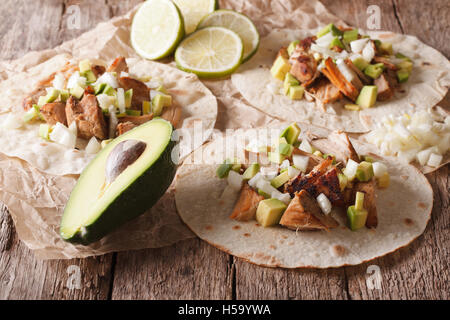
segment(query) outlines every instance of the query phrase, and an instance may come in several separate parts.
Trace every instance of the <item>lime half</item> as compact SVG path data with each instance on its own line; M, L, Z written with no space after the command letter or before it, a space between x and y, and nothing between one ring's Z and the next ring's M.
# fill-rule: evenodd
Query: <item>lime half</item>
M218 5L217 0L173 0L180 10L183 16L185 24L185 31L187 35L195 31L198 24L203 17L217 9Z
M244 47L243 63L249 59L256 53L259 45L259 34L255 26L248 17L240 13L230 10L218 10L204 17L198 25L198 29L213 26L218 26L227 28L238 34L242 39Z
M162 58L172 53L175 49L177 45L184 35L184 25L182 16L176 5L171 0L147 0L138 10L134 16L131 31L131 44L138 54L144 58L154 60Z
M175 60L179 68L185 71L192 72L201 77L210 78L225 76L230 74L236 70L240 65L243 53L243 43L240 37L234 31L221 27L208 27L195 32L182 41L175 52Z

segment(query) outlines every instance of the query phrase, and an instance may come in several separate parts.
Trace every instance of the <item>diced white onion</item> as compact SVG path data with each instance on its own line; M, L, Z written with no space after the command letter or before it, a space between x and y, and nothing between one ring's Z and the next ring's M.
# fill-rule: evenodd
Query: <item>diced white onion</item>
M118 82L116 78L112 73L106 72L100 76L94 84L94 85L98 85L99 84L104 83L110 86L115 89L119 87Z
M328 214L331 212L332 206L332 205L328 198L322 193L317 197L317 201L319 205L319 206L324 214Z
M116 129L118 124L118 120L116 114L115 107L112 105L108 108L109 112L109 138L111 139L115 138L116 134Z
M278 193L280 192L272 186L268 181L264 179L259 179L256 185L257 189L258 189L270 195L272 195L273 192Z
M255 176L248 181L248 183L251 187L256 189L257 187L257 183L261 178L262 180L261 174L259 171Z
M335 61L338 68L341 73L346 79L348 81L353 84L358 78L354 71L350 69L342 59L339 59Z
M270 181L275 178L278 174L278 168L268 167L262 167L260 170L262 178L263 178L266 180Z
M118 88L117 91L117 101L120 114L121 113L125 113L126 111L125 94L125 92L123 88Z
M160 95L163 94L159 91L155 90L150 90L150 100L152 101L154 97L158 96L156 95Z
M441 164L443 157L442 155L437 155L439 154L432 153L429 158L427 165L431 167L437 167Z
M52 84L54 88L61 91L62 90L64 90L65 79L63 75L61 73L57 73L55 76L53 81Z
M76 144L76 137L67 127L62 124L58 122L57 122L52 131L50 134L50 139L55 142L65 146L69 148L74 149Z
M312 44L311 47L311 51L314 52L321 54L325 58L329 57L333 57L333 58L338 55L338 53L329 49L328 47L321 46L316 44Z
M284 193L282 193L278 195L277 194L275 198L283 202L287 205L289 205L289 204L291 200L290 194Z
M243 180L243 176L236 172L232 170L231 170L228 175L227 180L229 185L236 190L240 190L242 185Z
M299 147L299 149L303 151L308 153L312 153L313 150L310 144L307 139L303 139Z
M289 166L288 169L288 174L289 178L292 178L290 179L297 177L300 173L301 171L297 169L292 166Z
M365 38L356 40L350 42L350 45L352 52L357 53L361 53L365 47L367 43L369 40L368 38Z
M433 152L433 148L429 148L418 152L416 156L418 161L421 166L426 165L429 159L432 152Z
M347 162L346 168L344 169L343 173L351 180L355 177L359 164L355 161L351 159L350 158Z
M373 47L371 42L370 42L368 43L367 43L362 52L362 55L365 60L371 62L375 55L375 51Z
M129 77L129 73L123 71L120 73L120 77Z
M111 105L114 104L114 97L106 95L107 94L100 94L96 96L99 104L100 108L104 110L108 110Z
M101 149L101 144L97 141L96 137L92 137L89 141L86 147L85 151L89 154L94 154L98 153Z
M336 36L333 36L332 32L330 32L325 35L315 40L315 43L319 46L323 47L328 48L335 37Z
M18 114L14 113L9 113L8 115L3 122L2 125L5 129L17 129L23 126L23 121L21 117Z
M70 89L75 88L73 87L79 86L83 88L87 85L86 84L87 79L84 77L80 76L79 72L77 71L70 77L67 84L67 88Z
M292 157L294 166L302 172L306 172L308 165L309 161L309 157L308 156L304 156L295 154Z
M290 163L288 159L287 159L283 161L280 166L280 170L288 169L290 167Z
M76 136L78 135L77 125L76 121L73 121L69 126L68 128L71 133Z
M378 162L373 162L372 165L375 177L380 178L386 173L389 171L387 171L387 167L384 163Z

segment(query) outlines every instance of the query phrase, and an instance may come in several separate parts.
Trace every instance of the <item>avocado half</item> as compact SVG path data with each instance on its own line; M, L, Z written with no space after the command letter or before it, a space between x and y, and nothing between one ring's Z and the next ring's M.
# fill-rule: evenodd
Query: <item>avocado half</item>
M175 142L171 140L173 128L169 122L162 119L154 119L120 136L112 141L102 150L98 154L83 171L67 202L60 225L60 235L65 241L87 245L100 239L126 222L140 215L153 206L169 187L174 177L176 170L176 166L172 160L171 155Z

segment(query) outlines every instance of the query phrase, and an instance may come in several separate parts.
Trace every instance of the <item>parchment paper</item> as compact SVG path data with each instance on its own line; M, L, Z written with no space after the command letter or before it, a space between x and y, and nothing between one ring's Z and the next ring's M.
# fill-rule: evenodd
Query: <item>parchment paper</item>
M42 259L64 259L93 256L115 251L130 250L166 246L194 236L182 223L176 212L173 186L151 211L124 226L111 235L88 247L76 246L63 242L58 235L59 223L65 204L78 176L57 176L43 173L21 160L0 154L0 198L8 208L13 219L20 239ZM19 59L12 61L0 61L0 89L12 77L19 72L36 72L38 66L59 54L66 53L76 57L100 58L96 52L102 51L102 59L111 60L121 54L128 58L137 56L128 49L129 27L134 9L128 14L100 24L92 30L56 48L38 52L32 52ZM263 37L274 28L316 28L320 25L341 20L328 12L320 2L311 0L264 0L258 1L224 0L220 2L220 8L227 8L242 12L251 17ZM279 121L249 106L243 99L228 79L203 82L217 96L219 103L219 112L216 129L222 132L228 129L257 127L271 125ZM0 99L0 113L7 112L9 107L2 104Z

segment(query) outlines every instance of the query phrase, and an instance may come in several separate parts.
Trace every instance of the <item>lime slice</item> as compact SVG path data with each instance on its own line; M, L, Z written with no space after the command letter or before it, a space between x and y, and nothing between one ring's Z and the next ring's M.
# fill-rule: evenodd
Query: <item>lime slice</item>
M175 52L175 60L179 68L185 71L192 72L201 77L210 78L225 76L230 74L236 70L240 65L243 53L243 43L240 37L234 32L228 29L221 27L208 27L195 32L182 41Z
M195 31L198 24L203 17L217 9L218 5L217 0L173 0L180 10L183 16L185 24L185 31L187 35Z
M184 35L184 25L182 16L175 4L169 0L147 0L138 10L134 16L131 31L131 43L136 52L141 56L148 59L154 60L162 58L172 53L175 49L177 45Z
M259 44L259 34L256 28L250 19L246 16L240 13L230 10L218 10L204 17L198 25L198 29L213 26L218 26L227 28L238 34L241 38L244 44L244 49L243 62L244 62L251 58L257 51Z

